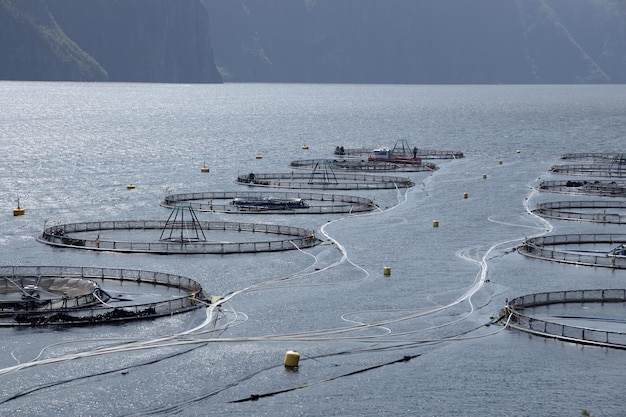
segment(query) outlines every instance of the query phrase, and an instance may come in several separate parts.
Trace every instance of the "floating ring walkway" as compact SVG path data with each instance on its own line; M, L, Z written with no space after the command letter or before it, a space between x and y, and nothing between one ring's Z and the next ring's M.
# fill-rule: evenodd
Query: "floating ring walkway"
M348 190L361 190L384 189L407 188L415 186L414 182L405 177L384 176L359 174L336 174L332 171L315 171L311 173L296 172L286 173L272 173L256 174L252 173L238 176L236 182L243 185L263 187L298 189Z
M590 161L598 162L599 161L609 163L617 161L626 161L626 154L622 153L568 153L562 155L561 159L565 160Z
M388 172L386 171L407 172L431 172L435 171L439 168L434 163L424 163L420 160L412 161L406 163L402 163L382 161L366 161L354 159L335 160L323 159L313 159L309 160L298 160L290 162L290 166L297 169L305 169L312 170L322 164L328 166L333 169L344 171Z
M551 235L527 239L517 248L518 252L526 256L541 259L564 263L620 269L626 269L626 249L623 245L626 241L626 235L622 234L567 234L565 235Z
M543 191L575 195L589 195L615 197L626 197L626 182L620 182L604 180L587 181L566 180L568 181L545 181L540 183L538 187L539 191Z
M463 152L458 151L438 150L418 149L416 155L416 156L422 159L459 159L464 157ZM373 152L373 148L345 148L342 146L337 146L334 151L334 154L340 156L365 157L369 155Z
M64 266L0 266L0 327L91 324L151 318L181 313L196 309L208 304L208 298L198 282L188 278L171 274L148 271L110 268Z
M626 165L621 163L615 164L595 164L591 163L589 164L570 164L554 165L548 170L551 172L557 174L563 174L577 176L613 177L620 178L626 177Z
M613 331L583 326L576 326L560 323L554 320L541 319L528 314L527 310L535 307L559 304L574 303L584 304L593 303L626 303L626 289L592 289L590 290L581 290L550 292L539 293L522 296L509 301L501 313L500 321L507 321L509 327L531 334L558 339L564 341L613 348L626 349L626 332Z
M354 213L372 211L378 206L370 199L362 197L332 194L316 193L282 192L255 192L249 191L247 192L211 192L175 194L166 196L160 205L171 208L181 204L190 205L195 210L205 212L245 213L264 214L318 214L341 213ZM240 200L261 201L265 199L272 199L290 201L298 200L305 204L290 208L279 204L267 204L251 205L239 204ZM318 204L310 204L314 201Z
M623 224L626 223L626 215L620 213L610 212L606 210L620 210L626 213L626 201L561 201L559 202L548 202L538 204L532 212L543 217L567 220L596 222L601 223Z
M179 254L223 254L280 251L312 247L320 243L312 230L296 227L271 224L213 221L188 221L131 220L127 221L101 221L65 224L46 227L41 235L37 238L39 242L54 246L103 251L134 253ZM277 235L275 240L262 239L255 241L232 242L240 237L243 231L249 234ZM224 236L235 237L227 241L210 241L205 239L204 232ZM134 241L129 239L142 232L152 233L154 241ZM128 237L126 240L107 238L104 233Z

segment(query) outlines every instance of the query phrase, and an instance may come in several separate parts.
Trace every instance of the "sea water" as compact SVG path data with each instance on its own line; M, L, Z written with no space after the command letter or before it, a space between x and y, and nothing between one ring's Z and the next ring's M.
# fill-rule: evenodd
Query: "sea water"
M550 233L623 233L622 226L560 221L545 223L528 213L537 201L572 199L533 191L540 179L557 179L547 171L566 152L621 152L626 124L626 85L485 86L246 84L200 85L0 82L0 264L98 266L168 272L197 280L209 294L230 297L215 321L184 336L206 320L206 309L152 320L81 327L0 329L0 415L270 415L576 416L586 409L595 416L626 415L623 391L624 351L571 344L524 334L489 323L508 299L535 292L595 288L624 288L624 274L619 270L573 266L526 258L513 250L526 237ZM201 220L261 222L311 228L325 242L312 250L218 256L126 254L53 248L35 241L46 225L105 220L166 220L170 212L158 204L167 193L257 190L233 182L242 173L291 173L290 161L302 159L334 159L334 148L392 147L400 139L420 148L464 152L464 159L434 161L440 169L431 173L389 173L410 178L417 184L412 190L328 191L372 198L380 210L363 216L196 213ZM282 358L289 349L302 354L297 371L284 368ZM26 215L13 217L18 198Z

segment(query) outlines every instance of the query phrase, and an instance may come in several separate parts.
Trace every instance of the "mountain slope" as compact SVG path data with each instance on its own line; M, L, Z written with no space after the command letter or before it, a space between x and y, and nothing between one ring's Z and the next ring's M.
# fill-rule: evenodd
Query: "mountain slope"
M212 19L211 34L214 44L216 62L226 80L237 81L292 82L433 83L591 83L626 82L626 33L621 22L626 21L626 14L617 6L618 0L440 0L436 1L398 0L204 0ZM611 42L603 44L598 41L602 36L610 38Z
M199 0L68 0L0 0L0 79L33 80L104 81L167 82L202 83L223 82L215 66L208 30L208 12Z
M66 35L49 12L44 2L39 0L25 0L18 2L19 8L14 5L10 0L0 0L0 79L17 80L49 80L53 81L78 79L88 81L100 81L108 79L108 75L95 59L84 51L70 39Z

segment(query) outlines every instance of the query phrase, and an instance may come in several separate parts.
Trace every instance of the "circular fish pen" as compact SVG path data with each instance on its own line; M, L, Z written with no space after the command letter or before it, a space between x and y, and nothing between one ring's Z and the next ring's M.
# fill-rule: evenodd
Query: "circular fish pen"
M0 326L11 327L19 326L78 325L116 322L159 317L186 312L205 306L208 302L208 298L197 281L177 275L147 271L110 268L63 266L0 266Z
M568 153L562 155L560 159L564 160L581 161L588 161L597 162L612 163L616 161L626 160L626 154L620 153Z
M217 254L250 253L280 251L312 247L320 243L312 230L290 226L254 223L213 221L201 221L196 225L205 233L210 233L219 237L233 237L229 240L211 240L175 239L177 235L187 235L194 226L190 222L186 223L181 222L171 223L155 220L131 220L129 221L103 221L63 224L46 227L37 240L48 245L81 249L133 253L176 254ZM136 241L130 240L142 232L153 232L154 241ZM243 232L249 236L262 234L265 239L234 242L232 238L238 239ZM158 233L170 229L173 237L165 239L158 237ZM275 235L277 239L270 240L265 237L269 234ZM126 240L118 239L114 236L128 236Z
M108 251L130 253L178 254L216 254L249 253L280 251L312 247L320 243L312 230L296 227L271 224L215 221L199 221L190 206L175 206L167 221L151 220L101 221L63 224L45 227L42 235L37 238L39 242L54 246L101 251ZM151 239L138 240L145 234ZM241 240L242 234L252 240ZM268 234L276 237L268 240Z
M337 174L330 170L320 170L309 173L296 172L286 173L266 173L258 174L252 173L238 176L236 180L237 184L260 187L299 189L346 190L363 190L384 189L407 188L415 186L414 182L405 177L384 176L359 174Z
M626 197L626 182L621 182L604 180L586 181L566 180L568 181L545 181L540 183L538 189L543 192L550 192L575 195L589 195L596 196L619 197Z
M394 171L401 172L431 172L439 169L434 163L425 163L418 159L413 160L409 159L404 162L370 161L354 159L342 160L316 159L310 160L297 160L290 163L291 168L313 170L321 165L325 165L333 169L344 171L355 171L378 172Z
M355 213L372 211L378 206L370 199L362 197L333 194L317 193L282 192L275 191L262 192L248 191L246 192L211 192L174 194L166 196L160 204L165 207L172 208L182 204L189 205L195 210L205 212L243 213L266 214L318 214L341 213Z
M558 262L571 264L621 269L626 269L626 246L624 246L626 235L622 234L568 234L564 235L552 235L526 239L516 250L521 254L529 257Z
M416 156L422 159L459 159L464 157L464 153L459 151L437 150L430 150L417 148ZM345 148L342 146L337 146L334 151L334 154L339 156L358 157L366 157L373 152L373 148Z
M609 163L589 163L571 164L553 165L549 170L551 173L578 176L610 177L622 178L626 177L626 166L621 159L619 162Z
M626 207L626 202L622 201L559 201L555 202L547 202L538 204L532 212L543 217L566 220L595 222L599 223L626 224ZM614 212L606 212L611 209ZM622 212L615 212L617 210Z
M522 296L508 301L500 316L500 321L505 322L507 327L535 335L557 339L562 341L613 348L626 349L626 321L623 317L609 317L606 311L613 305L626 303L626 289L593 289L586 290L559 291L539 293ZM542 317L541 311L543 307L544 312ZM576 303L580 308L576 309Z

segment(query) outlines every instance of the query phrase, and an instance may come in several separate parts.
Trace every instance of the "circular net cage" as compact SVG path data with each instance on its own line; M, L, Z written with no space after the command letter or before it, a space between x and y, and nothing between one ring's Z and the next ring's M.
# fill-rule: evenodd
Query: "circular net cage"
M196 281L180 276L149 271L91 267L51 266L2 266L0 270L0 326L82 325L159 317L185 312L207 305L208 297Z
M325 159L301 160L291 161L290 166L297 169L316 170L323 166L341 171L387 172L385 171L408 172L432 172L439 168L433 163L424 162L419 158L415 158L409 157L405 159L397 158L393 160L386 161L382 160L377 161L371 160L347 159L340 160L336 159L333 160Z
M575 221L584 221L600 223L622 224L626 223L626 202L622 201L557 201L553 202L547 202L538 204L532 212L543 217Z
M564 341L611 348L626 349L626 321L621 317L593 316L587 311L595 304L602 306L613 305L622 306L626 301L626 289L588 289L586 290L577 290L546 292L526 295L507 301L505 307L500 313L499 320L507 326L524 332L540 336L553 338ZM541 307L550 306L550 311L555 311L555 306L562 305L576 305L580 307L579 311L575 310L566 315L553 314L549 316L539 316L536 309Z
M37 238L39 242L53 246L87 250L132 253L175 254L227 254L281 251L312 247L320 243L313 230L290 226L248 222L200 221L196 223L184 221L132 220L130 221L106 221L62 224L46 227L41 235ZM214 236L221 238L230 237L230 239L202 240L196 238L197 230L202 230L203 235ZM152 236L154 240L142 239L144 234ZM247 238L258 240L234 241ZM123 240L115 238L117 236L127 237Z
M569 153L561 155L561 159L564 160L582 162L596 162L610 164L617 162L621 163L626 161L626 154L622 153L612 152L614 153Z
M417 157L423 159L458 159L464 157L464 153L459 151L437 150L422 149L417 147L408 145L405 140L395 144L394 149L402 150L402 153L407 154L413 154ZM360 158L367 157L372 154L375 148L345 148L342 146L335 146L334 154L341 157L349 157Z
M269 191L245 191L241 192L208 192L175 194L166 196L161 205L165 207L172 208L178 205L188 205L199 211L209 212L268 214L318 214L341 213L355 213L371 211L377 207L373 200L363 197L323 193L293 192Z
M548 170L552 173L557 174L576 176L607 177L618 178L622 178L626 177L626 159L620 159L598 162L593 161L567 164L560 164L554 165Z
M540 183L538 189L543 192L550 192L563 194L578 195L600 196L607 197L622 197L626 196L626 182L622 181L598 180L564 180L562 181L544 181Z
M526 239L517 249L520 254L534 258L569 264L581 265L619 269L626 269L626 235L622 234L566 234L562 235L550 235Z
M301 172L281 173L263 173L259 174L253 173L238 176L236 182L239 184L258 187L264 187L298 189L343 190L362 190L410 188L416 185L410 178L400 177L363 174L349 174L345 173L339 174L335 173L332 169L319 169L308 173Z

